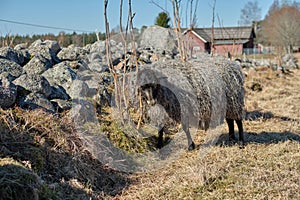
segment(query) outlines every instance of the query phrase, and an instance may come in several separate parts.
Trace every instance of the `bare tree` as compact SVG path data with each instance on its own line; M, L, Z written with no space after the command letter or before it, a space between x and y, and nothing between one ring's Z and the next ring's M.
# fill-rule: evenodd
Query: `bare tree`
M215 51L214 40L215 36L214 35L214 28L215 18L215 14L216 0L214 0L213 3L212 7L213 11L212 22L212 30L211 45L211 56L214 56L214 49Z
M7 33L3 39L5 43L2 45L8 47L12 47L15 39L16 37L16 35L10 35L10 33Z
M127 93L125 92L126 80L127 69L131 70L135 64L136 73L138 73L138 69L137 48L135 44L135 30L133 24L133 20L135 15L132 11L132 1L128 0L128 14L126 26L127 27L123 28L123 0L120 0L120 5L119 10L120 14L119 23L120 23L119 28L119 35L121 36L124 48L124 56L122 61L115 66L113 66L110 45L110 36L109 23L107 17L107 12L108 0L104 0L104 12L106 32L106 48L107 64L112 75L114 79L114 88L115 102L117 110L121 116L121 120L123 124L127 121L128 117L128 112L129 108L128 97ZM128 42L131 42L131 51L130 56L128 53ZM118 72L123 68L123 74ZM119 78L123 76L123 81ZM129 68L127 67L129 62ZM137 93L137 87L136 90Z
M186 5L186 26L189 26L190 29L192 29L196 27L197 25L197 11L199 0L193 1L195 0L188 0ZM188 20L188 13L189 15L189 23Z
M261 8L259 6L257 1L248 1L245 5L243 9L241 11L240 19L239 24L242 25L247 26L252 25L253 22L258 21L261 19Z
M111 53L110 48L110 44L109 39L110 41L110 31L109 24L107 16L107 14L108 0L104 0L104 13L105 25L106 41L106 48L107 60L107 64L111 72L114 72L114 70L112 66Z
M300 45L300 39L299 37L300 33L300 12L297 6L284 6L280 8L273 11L268 14L263 22L262 27L262 33L267 39L270 44L275 46L278 48L284 48L287 53L291 53L293 46Z
M182 36L181 25L180 8L181 0L172 0L173 14L174 26L177 39L178 43L178 48L180 55L182 61L185 62L186 60L186 50Z
M110 43L110 33L109 22L107 16L107 14L108 0L104 0L104 12L105 26L106 40L105 38L106 44L106 51L107 65L109 69L111 74L113 75L114 81L114 87L115 99L116 105L119 110L121 109L120 91L118 81L118 75L116 72L112 63L112 59Z

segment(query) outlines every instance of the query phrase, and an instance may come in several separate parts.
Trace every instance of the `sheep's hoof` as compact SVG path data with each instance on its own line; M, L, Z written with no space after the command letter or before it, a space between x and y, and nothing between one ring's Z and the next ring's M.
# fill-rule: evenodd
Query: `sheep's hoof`
M163 143L158 143L157 146L158 149L161 149L163 147Z
M239 147L240 149L244 149L245 147L245 142L243 141L239 141Z
M191 151L195 149L195 143L193 142L189 145L188 150Z

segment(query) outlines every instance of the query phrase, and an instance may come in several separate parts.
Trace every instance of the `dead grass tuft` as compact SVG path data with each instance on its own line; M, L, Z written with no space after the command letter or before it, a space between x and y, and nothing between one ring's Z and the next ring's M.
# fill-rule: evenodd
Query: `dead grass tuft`
M7 177L7 173L0 173L0 180L4 180L8 178L11 184L7 189L7 182L0 182L0 197L7 199L32 199L34 196L20 196L24 191L25 186L31 187L23 179L15 181L16 177L20 177L24 170L37 179L34 182L35 195L45 194L45 199L82 199L95 198L102 193L102 195L114 195L127 185L127 175L116 172L104 166L89 153L85 148L76 133L73 122L65 115L59 116L52 115L41 110L24 110L17 108L6 110L0 110L0 125L1 129L0 142L0 158L3 159L11 158L14 162L8 165L3 163L3 170L11 170L12 176ZM20 187L18 181L20 181L25 185Z

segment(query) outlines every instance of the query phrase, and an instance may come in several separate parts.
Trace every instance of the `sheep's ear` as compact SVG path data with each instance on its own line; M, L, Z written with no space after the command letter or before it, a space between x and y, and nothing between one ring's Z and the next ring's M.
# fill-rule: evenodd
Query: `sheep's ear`
M168 81L168 77L164 76L161 77L160 78L159 76L158 81L160 84Z
M158 78L159 81L163 80L167 80L169 78L167 76L163 76Z

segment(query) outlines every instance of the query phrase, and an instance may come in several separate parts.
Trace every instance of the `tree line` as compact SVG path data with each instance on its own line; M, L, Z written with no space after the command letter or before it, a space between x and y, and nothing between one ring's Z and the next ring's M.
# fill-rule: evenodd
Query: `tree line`
M46 40L53 40L58 41L59 45L63 47L66 47L72 44L76 46L84 46L88 44L91 44L95 42L99 39L100 40L105 40L105 33L81 33L79 34L75 32L71 33L60 32L58 35L50 34L52 33L44 34L35 34L31 36L29 35L24 36L20 35L14 35L6 34L5 36L1 36L0 39L0 47L8 46L12 46L12 47L18 44L25 43L29 45L33 42L39 39Z

